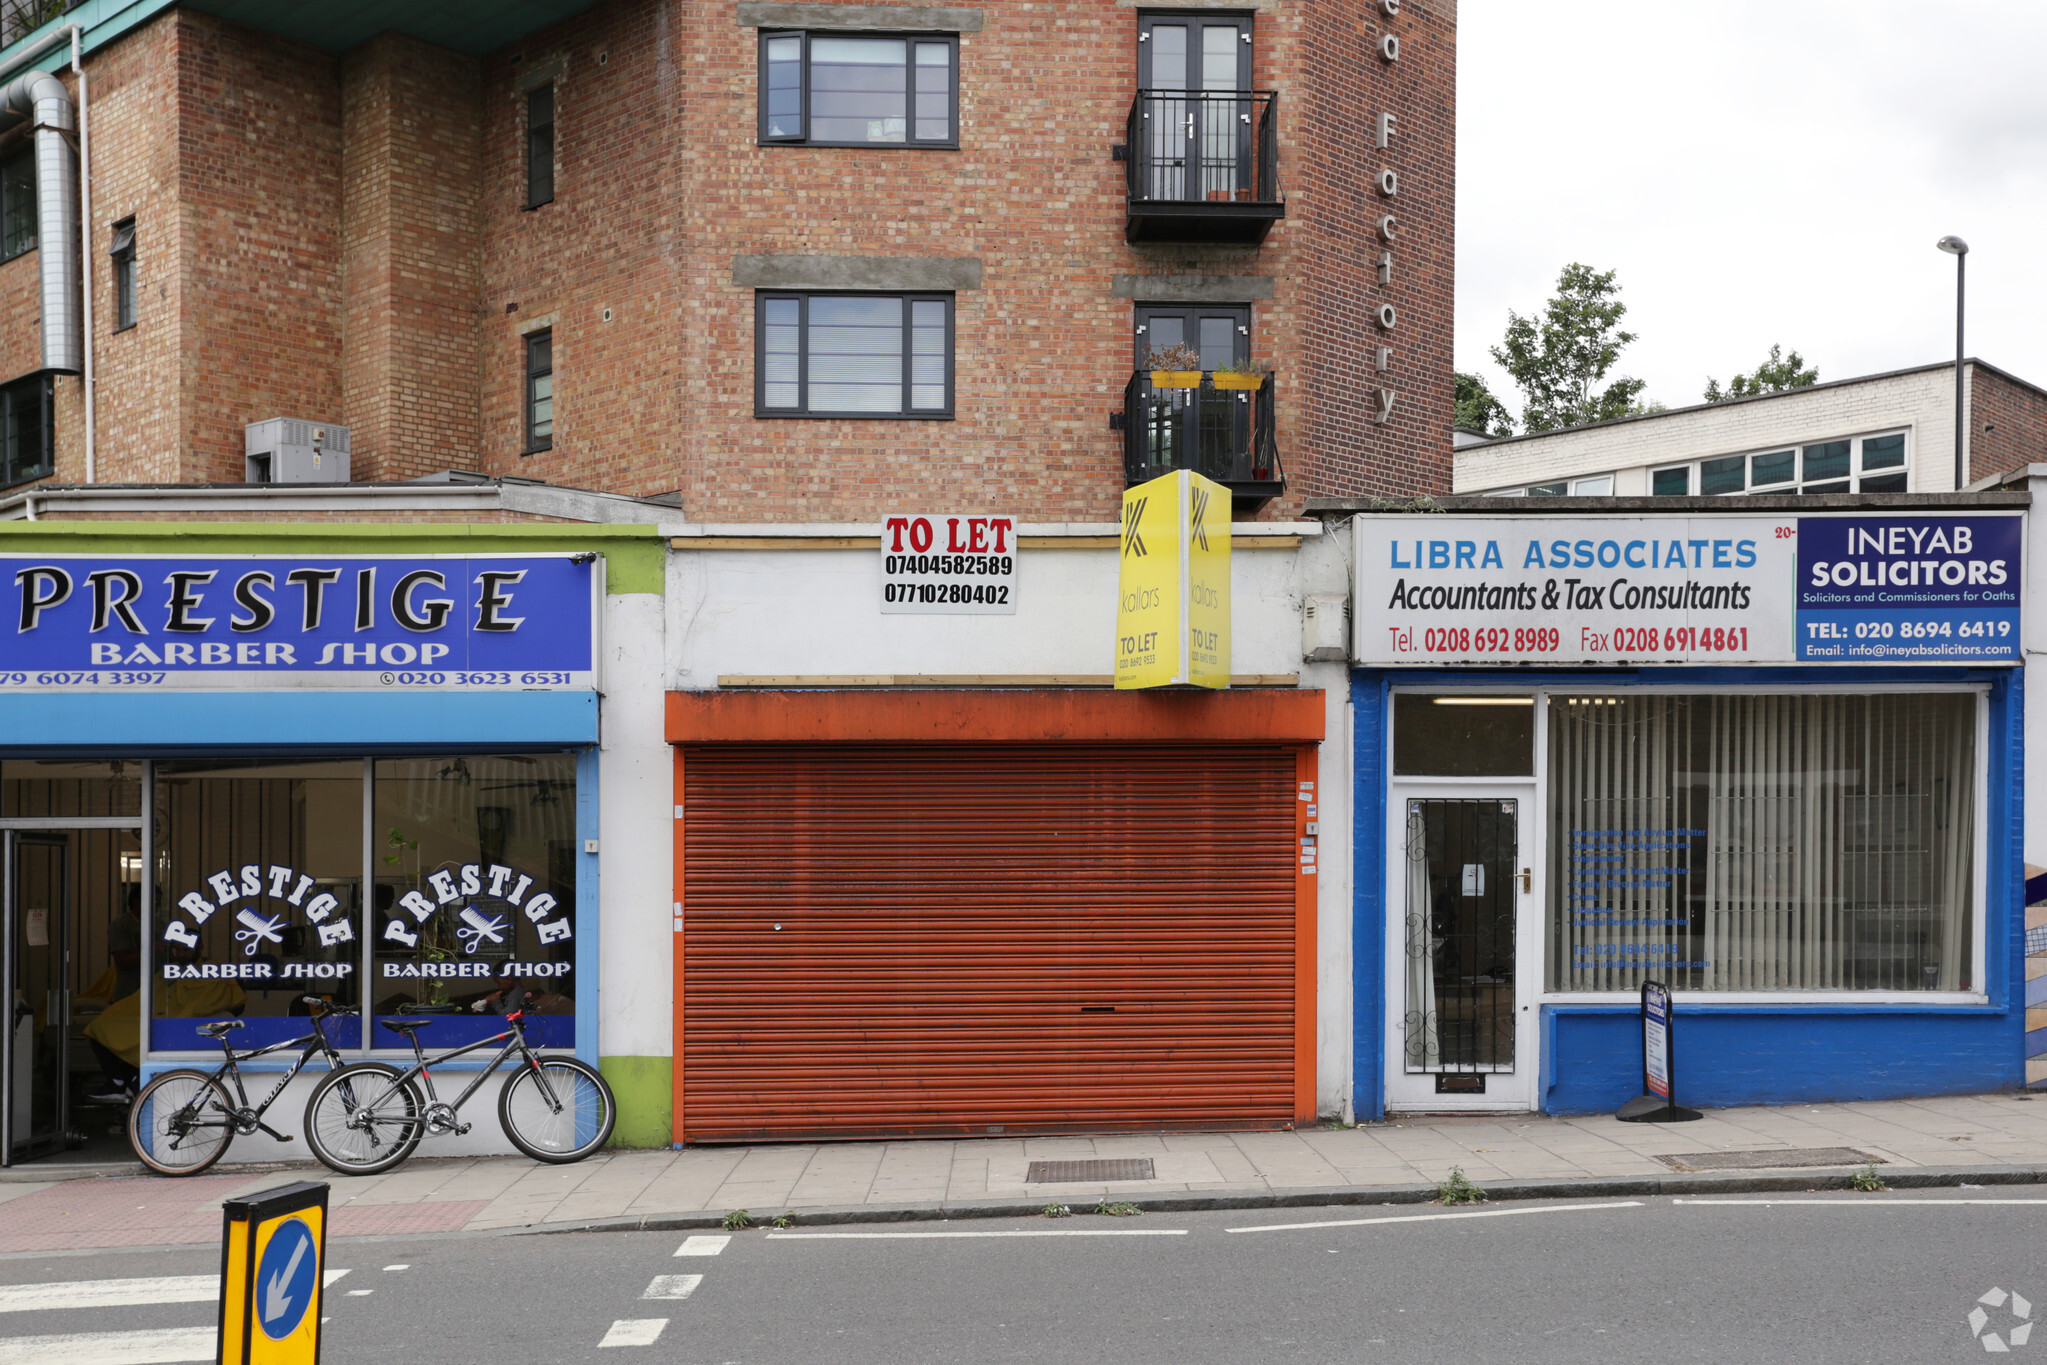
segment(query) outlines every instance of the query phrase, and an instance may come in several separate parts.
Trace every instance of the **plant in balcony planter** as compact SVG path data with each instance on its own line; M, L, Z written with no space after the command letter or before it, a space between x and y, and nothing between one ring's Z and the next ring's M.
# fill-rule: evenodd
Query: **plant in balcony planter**
M1256 390L1262 387L1267 374L1250 360L1233 362L1213 372L1213 386L1219 390Z
M1152 348L1147 357L1146 366L1151 372L1151 381L1154 389L1196 389L1200 387L1202 375L1199 353L1185 343L1165 348Z

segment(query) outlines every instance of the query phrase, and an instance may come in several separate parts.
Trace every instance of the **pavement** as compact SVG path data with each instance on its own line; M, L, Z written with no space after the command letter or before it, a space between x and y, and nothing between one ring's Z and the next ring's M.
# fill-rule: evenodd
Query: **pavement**
M607 1153L564 1168L517 1157L417 1158L382 1176L343 1178L311 1163L216 1168L219 1173L176 1179L139 1175L140 1167L105 1166L59 1173L32 1165L8 1171L0 1182L0 1254L189 1245L219 1238L221 1200L299 1177L330 1183L331 1235L345 1237L712 1227L733 1210L746 1209L758 1222L789 1211L800 1224L1026 1215L1061 1202L1082 1213L1100 1201L1128 1201L1150 1211L1412 1202L1429 1199L1454 1166L1497 1200L1842 1187L1860 1161L1820 1169L1792 1166L1717 1172L1675 1157L1716 1152L1781 1152L1789 1164L1799 1149L1846 1147L1866 1156L1893 1187L2047 1182L2047 1097L2005 1093L1912 1100L1722 1109L1684 1124L1623 1124L1606 1115L1436 1117L1277 1132L1173 1133L725 1146ZM1155 1179L1119 1183L1033 1184L1026 1179L1031 1161L1150 1157Z

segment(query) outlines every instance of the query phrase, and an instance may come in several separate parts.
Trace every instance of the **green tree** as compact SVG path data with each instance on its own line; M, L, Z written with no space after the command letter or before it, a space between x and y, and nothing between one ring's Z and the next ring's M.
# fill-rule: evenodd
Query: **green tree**
M1492 437L1506 437L1514 434L1511 415L1505 406L1490 390L1482 376L1472 373L1454 372L1455 388L1453 426L1483 432Z
M1772 344L1768 358L1750 374L1735 374L1724 391L1715 379L1709 376L1704 393L1705 402L1713 403L1810 386L1818 381L1817 367L1807 368L1800 354L1794 350L1787 357L1782 354L1780 345Z
M1638 337L1619 327L1627 306L1617 299L1616 271L1600 272L1575 261L1561 270L1554 294L1538 317L1524 317L1510 310L1503 345L1491 349L1492 356L1513 378L1524 394L1523 425L1532 433L1624 417L1634 410L1645 381L1623 377L1604 383L1624 347Z

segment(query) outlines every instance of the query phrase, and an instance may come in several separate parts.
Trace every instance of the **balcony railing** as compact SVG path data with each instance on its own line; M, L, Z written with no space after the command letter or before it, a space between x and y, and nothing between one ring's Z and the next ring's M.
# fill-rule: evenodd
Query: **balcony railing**
M1152 371L1136 372L1126 388L1120 426L1125 438L1126 487L1181 469L1193 470L1230 488L1234 503L1242 510L1253 510L1285 492L1285 480L1276 445L1274 416L1276 384L1274 375L1223 376L1224 383L1257 380L1256 388L1217 388L1215 373L1201 373L1196 387L1181 388L1155 384Z
M1132 242L1177 242L1262 243L1273 223L1286 215L1278 174L1276 91L1202 92L1140 89L1130 110L1124 154L1128 162L1126 239Z

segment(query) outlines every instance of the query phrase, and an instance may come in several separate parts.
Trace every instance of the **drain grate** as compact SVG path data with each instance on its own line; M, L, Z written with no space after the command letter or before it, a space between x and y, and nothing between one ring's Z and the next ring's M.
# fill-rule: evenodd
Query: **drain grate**
M1849 1147L1820 1147L1686 1153L1657 1155L1656 1159L1678 1171L1739 1170L1885 1164L1882 1159Z
M1152 1160L1147 1158L1054 1161L1034 1161L1029 1164L1025 1183L1079 1183L1144 1181L1156 1179Z

